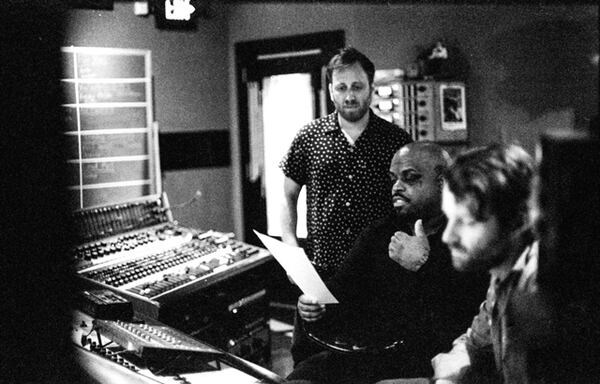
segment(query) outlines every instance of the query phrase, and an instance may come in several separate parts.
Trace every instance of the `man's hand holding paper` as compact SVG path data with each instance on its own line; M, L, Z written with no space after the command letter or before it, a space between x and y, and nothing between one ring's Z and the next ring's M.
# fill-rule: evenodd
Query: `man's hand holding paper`
M291 246L273 238L260 233L254 230L255 233L274 257L285 270L288 275L301 290L306 295L314 299L320 304L334 304L339 302L329 290L314 268L312 264L308 259L302 248Z
M325 305L319 303L316 299L304 294L299 297L297 305L299 316L305 321L309 322L313 322L321 319L326 309Z

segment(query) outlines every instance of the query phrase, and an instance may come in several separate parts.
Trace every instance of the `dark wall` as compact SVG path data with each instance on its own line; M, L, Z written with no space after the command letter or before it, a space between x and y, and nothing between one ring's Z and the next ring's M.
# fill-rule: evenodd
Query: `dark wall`
M302 4L238 4L230 13L230 44L242 41L336 29L346 30L347 43L365 52L375 63L377 68L404 68L416 59L421 51L439 39L456 48L466 58L469 68L467 83L467 110L471 144L478 145L492 140L517 141L532 151L540 133L548 128L573 127L577 124L586 125L586 120L598 112L598 5L499 5L495 4L475 5L452 5L429 3L380 4L311 2ZM596 64L591 63L596 54Z

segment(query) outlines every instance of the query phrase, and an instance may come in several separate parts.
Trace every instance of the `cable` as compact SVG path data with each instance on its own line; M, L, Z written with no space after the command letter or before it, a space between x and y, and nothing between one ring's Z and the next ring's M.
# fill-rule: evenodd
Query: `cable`
M202 197L202 193L200 190L196 190L196 191L193 197L187 201L179 204L173 205L169 208L173 209L177 209L184 208L192 204L196 201L200 199Z

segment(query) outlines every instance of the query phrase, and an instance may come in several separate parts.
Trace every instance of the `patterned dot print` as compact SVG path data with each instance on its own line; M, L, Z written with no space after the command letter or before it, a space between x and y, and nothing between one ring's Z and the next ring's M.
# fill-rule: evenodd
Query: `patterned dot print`
M338 123L337 112L313 121L298 132L280 165L285 175L301 185L305 185L307 190L307 226L308 234L306 252L323 273L332 274L345 258L353 243L362 230L374 220L385 215L392 208L389 179L389 166L394 153L403 145L412 141L409 134L400 128L378 117L370 110L370 118L367 127L352 146L348 141Z

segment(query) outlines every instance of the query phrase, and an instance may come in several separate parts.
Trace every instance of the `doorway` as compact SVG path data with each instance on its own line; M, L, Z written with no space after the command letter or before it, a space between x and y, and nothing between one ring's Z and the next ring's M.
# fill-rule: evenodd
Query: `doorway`
M261 246L253 231L254 230L277 237L281 235L279 221L281 203L283 198L283 176L278 166L297 131L309 121L332 112L334 108L327 95L325 67L330 58L345 44L344 30L331 31L273 39L236 43L235 51L240 137L240 159L244 238L246 242ZM305 222L299 214L298 234L301 239L306 236ZM305 208L301 207L299 213L305 213Z
M262 113L262 124L256 120L255 125L261 125L262 131L251 122L250 135L262 134L263 151L259 151L264 155L262 159L257 159L260 163L251 168L257 169L260 164L262 180L261 192L265 199L266 209L266 231L269 236L281 237L280 213L284 199L283 188L284 177L278 165L281 160L286 153L295 135L302 126L316 117L314 94L312 86L310 73L291 73L262 78L262 90L258 105L254 106L249 102L249 109L260 108ZM298 201L298 211L297 234L298 238L306 238L306 192L303 188ZM255 172L251 178L258 176ZM250 151L254 150L251 145Z

